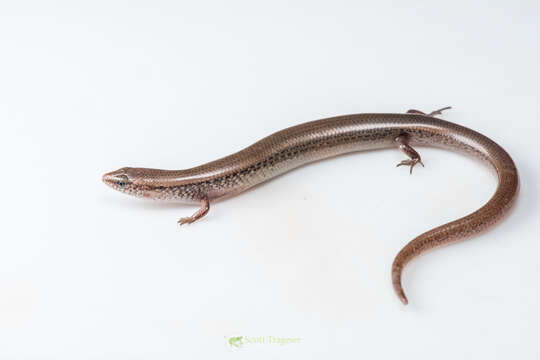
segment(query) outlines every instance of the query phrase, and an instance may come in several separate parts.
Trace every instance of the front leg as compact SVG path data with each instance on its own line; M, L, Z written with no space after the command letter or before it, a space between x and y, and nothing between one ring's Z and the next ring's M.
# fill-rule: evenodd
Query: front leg
M179 219L178 222L179 225L190 224L199 219L203 217L208 213L210 206L209 200L205 196L202 200L201 208L192 215L192 216L188 217L184 217Z
M420 155L409 145L408 146L409 135L405 134L402 134L395 138L395 142L398 144L400 150L404 152L409 158L409 159L401 161L397 166L398 167L404 165L410 166L410 174L412 174L412 171L415 165L419 163L424 167L424 164L422 163Z

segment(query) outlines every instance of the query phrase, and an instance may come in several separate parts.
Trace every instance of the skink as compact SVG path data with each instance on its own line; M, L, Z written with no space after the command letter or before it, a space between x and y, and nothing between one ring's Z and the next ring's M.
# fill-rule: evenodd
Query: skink
M467 128L435 117L448 107L426 114L417 110L409 110L406 114L370 113L341 116L308 122L279 131L236 153L194 168L183 170L167 170L127 167L105 174L102 180L112 188L131 195L160 200L172 200L201 204L200 209L191 216L182 218L178 221L180 225L194 222L208 213L211 202L223 197L237 194L260 183L307 163L346 153L367 150L397 147L408 157L396 166L409 166L411 174L415 165L422 164L420 155L413 148L417 146L437 146L477 157L489 164L497 173L498 185L494 194L486 204L476 211L464 217L425 232L408 243L397 255L393 263L391 272L394 291L405 305L408 301L401 284L402 270L407 263L427 250L461 240L486 230L498 222L514 203L519 190L519 183L517 169L512 159L504 149L486 136Z

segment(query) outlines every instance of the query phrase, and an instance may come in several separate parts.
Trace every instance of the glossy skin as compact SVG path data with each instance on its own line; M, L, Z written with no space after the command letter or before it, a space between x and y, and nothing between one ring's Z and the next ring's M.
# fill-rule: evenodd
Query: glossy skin
M403 267L414 258L430 249L461 240L482 232L498 222L511 207L517 197L519 185L517 170L512 159L503 148L485 136L468 128L433 117L441 111L436 111L428 115L412 109L406 114L362 114L342 116L309 122L279 131L236 153L209 163L186 170L164 170L140 168L123 168L103 176L104 182L117 190L132 195L160 200L171 200L203 204L193 216L180 219L179 224L191 223L208 213L210 203L219 198L234 195L269 179L307 163L350 152L396 147L402 150L409 158L397 165L409 165L411 173L414 166L423 163L414 146L434 146L464 153L478 158L489 164L497 174L499 182L496 192L483 207L464 217L428 231L409 242L397 255L392 266L392 282L397 295L404 304L409 303L400 284Z

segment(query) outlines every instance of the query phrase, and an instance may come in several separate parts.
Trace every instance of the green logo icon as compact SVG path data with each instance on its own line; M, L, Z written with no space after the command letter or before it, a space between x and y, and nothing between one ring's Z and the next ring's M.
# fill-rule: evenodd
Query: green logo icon
M283 346L293 344L299 344L303 341L301 337L288 337L266 336L235 336L231 337L225 337L231 349L235 350L240 348L263 345L271 345Z
M233 348L238 348L242 345L243 345L242 339L243 337L241 336L237 336L239 337L230 337L228 341L228 342L232 349Z

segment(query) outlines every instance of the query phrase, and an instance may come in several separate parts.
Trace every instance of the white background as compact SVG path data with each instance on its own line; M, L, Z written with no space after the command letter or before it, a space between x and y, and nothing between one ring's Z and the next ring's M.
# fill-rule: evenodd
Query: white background
M534 1L467 2L255 1L3 1L0 5L0 87L2 223L0 233L0 359L237 359L306 358L407 359L538 359L540 310L539 215L540 52L539 29L540 6ZM231 153L277 130L306 121L341 114L367 112L403 112L412 107L427 111L451 104L454 108L443 117L484 133L502 145L515 159L521 176L521 195L515 210L507 220L483 236L432 252L411 264L404 273L404 286L411 304L403 306L392 291L389 268L396 253L417 234L478 209L493 193L497 182L488 169L475 161L443 150L420 149L426 168L416 168L413 175L394 165L405 157L397 150L358 153L303 167L229 200L214 204L206 219L180 229L175 221L194 212L196 207L148 202L111 191L101 181L101 174L121 167L188 168ZM249 345L235 351L227 345L228 336L302 337L299 345Z

